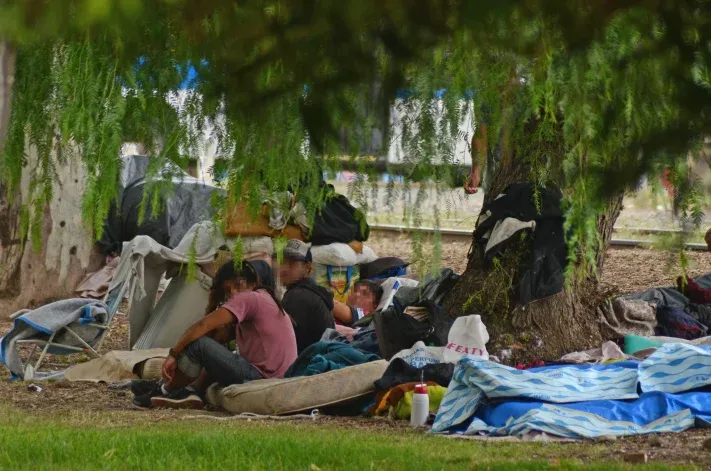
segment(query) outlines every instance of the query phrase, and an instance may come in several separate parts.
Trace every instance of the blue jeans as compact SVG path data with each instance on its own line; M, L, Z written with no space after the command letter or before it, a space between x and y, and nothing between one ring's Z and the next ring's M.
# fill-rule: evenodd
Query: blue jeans
M223 386L234 384L239 384L263 378L260 372L246 360L239 355L232 352L226 347L210 337L202 337L187 346L179 356L178 361L178 369L190 378L197 378L204 368L212 382L216 382Z

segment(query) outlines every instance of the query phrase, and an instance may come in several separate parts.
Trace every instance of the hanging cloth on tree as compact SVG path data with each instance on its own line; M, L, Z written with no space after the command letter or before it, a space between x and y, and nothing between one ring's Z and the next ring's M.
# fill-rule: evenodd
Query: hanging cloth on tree
M519 240L524 232L530 234L531 255L519 263L519 302L524 304L556 294L563 290L565 268L567 264L567 247L565 242L563 225L564 219L561 209L562 194L559 189L534 187L533 183L512 184L496 199L484 205L475 232L475 238L485 264L491 267L494 259L499 257L512 242Z

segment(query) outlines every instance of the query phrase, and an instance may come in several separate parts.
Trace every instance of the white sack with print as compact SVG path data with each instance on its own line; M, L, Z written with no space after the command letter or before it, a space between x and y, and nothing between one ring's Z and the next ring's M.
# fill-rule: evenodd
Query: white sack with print
M465 355L477 357L483 360L488 360L489 356L486 348L486 344L489 340L489 335L486 327L478 314L457 318L451 327L448 338L448 343L445 348L443 358L446 363L455 363Z
M421 341L417 341L411 349L402 350L391 359L391 363L394 359L400 358L407 362L411 366L418 369L430 364L438 364L443 362L444 347L428 347Z

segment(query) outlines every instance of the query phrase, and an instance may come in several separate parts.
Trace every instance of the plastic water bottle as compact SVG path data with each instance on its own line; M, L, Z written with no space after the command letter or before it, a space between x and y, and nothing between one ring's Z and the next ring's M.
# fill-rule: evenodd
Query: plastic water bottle
M429 398L426 384L419 384L415 386L412 402L412 406L410 422L411 426L416 427L424 426L427 422L429 415Z

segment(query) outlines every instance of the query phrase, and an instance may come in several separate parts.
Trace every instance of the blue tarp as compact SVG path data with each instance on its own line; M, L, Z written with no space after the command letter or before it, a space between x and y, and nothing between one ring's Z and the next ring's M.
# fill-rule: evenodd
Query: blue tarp
M607 365L588 365L554 366L521 371L473 358L463 358L458 364L433 426L433 432L445 432L520 436L532 431L545 432L569 438L594 438L604 436L620 436L662 432L676 432L711 422L711 349L683 344L666 344L643 362L623 362Z

